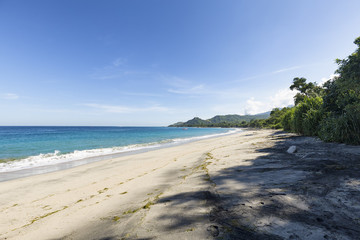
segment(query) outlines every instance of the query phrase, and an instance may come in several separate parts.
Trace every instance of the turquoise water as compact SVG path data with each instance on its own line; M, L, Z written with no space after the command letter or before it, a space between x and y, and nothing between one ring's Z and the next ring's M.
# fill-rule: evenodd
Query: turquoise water
M232 129L208 128L188 128L148 127L0 127L0 172L4 172L13 171L71 161L97 156L157 147L179 143L228 133Z

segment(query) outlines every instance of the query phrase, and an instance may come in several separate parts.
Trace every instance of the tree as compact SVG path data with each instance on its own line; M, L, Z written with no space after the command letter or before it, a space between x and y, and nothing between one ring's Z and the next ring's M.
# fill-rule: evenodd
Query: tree
M324 85L324 103L323 107L328 117L323 121L321 129L319 133L319 137L324 140L342 142L353 144L360 144L360 36L353 42L358 46L357 50L346 58L341 60L337 58L336 62L339 66L338 70L335 72L340 75L335 79L329 82Z
M305 97L317 97L321 96L322 92L322 88L315 83L316 82L312 82L306 83L307 79L305 78L299 78L297 77L293 79L293 83L290 87L291 90L296 90L300 92L296 94L294 98L295 105L297 105L301 102L304 101Z

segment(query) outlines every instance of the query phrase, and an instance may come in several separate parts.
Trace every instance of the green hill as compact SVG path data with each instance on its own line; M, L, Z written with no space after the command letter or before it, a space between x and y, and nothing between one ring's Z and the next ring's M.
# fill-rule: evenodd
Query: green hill
M247 122L253 119L266 119L269 117L270 113L271 112L265 112L267 113L263 113L255 115L235 115L237 114L229 115L218 115L208 120L209 121L212 123L222 123L226 122L231 123L235 123L244 121L248 121Z
M194 118L186 122L179 126L181 127L183 126L190 127L205 126L209 124L210 122L208 120L204 120L197 117L194 117Z
M255 119L266 119L270 116L270 112L266 112L264 113L253 115L239 115L235 114L229 115L220 115L214 116L214 117L207 120L204 120L198 117L194 117L194 118L186 122L179 122L168 126L171 127L225 127L236 126L243 122L248 122Z

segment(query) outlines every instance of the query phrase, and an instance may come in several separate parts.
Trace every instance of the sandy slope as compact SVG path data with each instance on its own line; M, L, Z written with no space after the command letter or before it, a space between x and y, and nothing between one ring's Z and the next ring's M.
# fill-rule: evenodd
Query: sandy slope
M94 163L62 171L9 181L0 183L0 239L195 239L353 239L360 235L360 148L336 144L326 144L311 138L296 137L269 130L248 131L228 136L204 140L183 145ZM297 145L299 150L294 154L285 153L289 145Z

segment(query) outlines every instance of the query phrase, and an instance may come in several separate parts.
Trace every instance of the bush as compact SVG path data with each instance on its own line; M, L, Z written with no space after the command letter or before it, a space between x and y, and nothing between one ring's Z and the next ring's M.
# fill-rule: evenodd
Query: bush
M270 116L269 118L265 120L263 127L268 128L275 129L279 129L283 128L282 119L283 121L284 115L292 108L285 108L287 107L280 109L279 108L275 108L271 111Z
M295 108L290 108L284 115L281 122L283 129L286 131L294 132L294 116Z
M360 144L360 103L355 104L349 105L345 107L345 115L347 122L348 128L347 126L348 130L346 133L344 141L345 143L354 144Z
M266 123L264 119L252 119L249 124L249 127L256 128L262 128L266 127L266 126L265 122Z
M270 128L275 129L282 129L283 128L281 122L279 122L270 126L272 127Z
M321 127L319 131L319 138L325 141L332 142L341 142L341 130L342 126L344 126L342 117L329 116L321 122Z
M321 121L323 118L323 114L321 110L314 109L310 109L305 113L303 121L303 129L304 135L311 136L317 136L320 126L319 126Z
M321 118L320 112L319 112L322 106L323 101L321 97L315 97L313 98L305 97L304 101L297 105L295 108L293 120L294 131L297 133L308 135L315 135L317 132L318 126L320 122Z
M353 105L349 105L345 107L345 113L339 116L335 116L335 115L328 117L321 122L321 128L319 132L319 136L323 141L340 142L350 144L360 144L360 104L355 104Z

